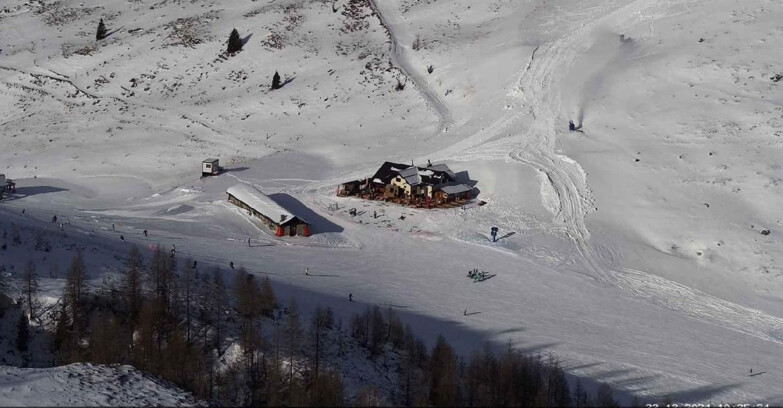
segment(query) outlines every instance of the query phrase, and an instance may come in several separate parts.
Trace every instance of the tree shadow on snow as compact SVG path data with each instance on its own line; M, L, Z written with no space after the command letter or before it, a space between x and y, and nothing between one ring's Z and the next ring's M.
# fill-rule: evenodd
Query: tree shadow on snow
M287 78L281 83L279 88L278 89L283 87L287 85L287 84L291 82L296 78L294 77L290 77L292 78Z
M111 31L106 34L105 38L107 38L111 36L125 28L125 26L123 26L121 27Z
M335 232L340 233L344 230L341 226L337 225L318 214L306 206L297 199L285 193L278 193L269 195L271 199L296 216L306 220L310 225L310 231L312 235L322 233Z
M252 32L245 37L241 39L241 45L243 46L249 41L253 34Z

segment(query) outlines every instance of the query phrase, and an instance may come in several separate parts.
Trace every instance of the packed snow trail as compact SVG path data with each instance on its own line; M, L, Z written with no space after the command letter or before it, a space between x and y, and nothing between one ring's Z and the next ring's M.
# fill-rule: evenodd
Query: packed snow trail
M400 29L386 17L387 13L383 10L383 6L379 7L377 0L369 0L370 5L378 17L382 26L385 27L388 34L391 46L391 58L393 63L401 69L414 84L421 95L435 111L438 114L441 124L439 132L448 132L453 123L453 119L450 111L440 99L437 94L417 72L413 67L406 55L405 47L401 46L395 32Z
M661 13L675 4L686 7L700 1L694 0L676 2L670 1L665 5L649 0L638 0L577 30L565 37L539 48L529 68L525 70L518 86L524 90L523 105L529 106L534 122L516 143L521 143L521 147L509 154L511 158L543 171L557 194L559 201L555 221L565 225L581 256L588 274L600 281L614 285L649 302L759 338L783 344L783 320L760 311L735 304L652 274L624 268L619 269L602 259L602 254L596 252L589 242L590 234L585 224L585 216L591 212L592 198L585 172L576 161L555 152L561 102L563 67L572 67L577 54L585 51L585 36L596 26L607 24L619 26L630 20L638 21L649 19L650 23L663 14L651 14L652 10Z

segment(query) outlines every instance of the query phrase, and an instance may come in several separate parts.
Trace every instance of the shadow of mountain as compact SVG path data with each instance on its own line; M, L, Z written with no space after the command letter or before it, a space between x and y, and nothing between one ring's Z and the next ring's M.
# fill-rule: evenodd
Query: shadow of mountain
M662 401L667 399L674 403L680 404L693 402L706 401L720 394L733 389L738 388L740 384L726 384L724 385L708 385L673 393L663 394L659 394L652 397L653 400ZM727 403L742 403L742 401L732 402L727 401Z
M61 188L57 187L47 186L30 186L28 187L17 187L15 193L4 192L3 198L0 202L4 202L16 200L30 196L42 194L53 193L63 191L68 191L68 189Z
M313 235L321 233L335 232L340 233L344 230L341 226L337 225L318 214L293 197L288 194L282 193L268 195L271 199L293 214L307 221L311 225L310 232Z

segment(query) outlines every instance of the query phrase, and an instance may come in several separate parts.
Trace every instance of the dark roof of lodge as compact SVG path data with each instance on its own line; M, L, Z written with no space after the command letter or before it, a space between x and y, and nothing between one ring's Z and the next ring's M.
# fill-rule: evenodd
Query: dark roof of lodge
M469 186L464 184L457 184L455 185L450 185L442 187L441 190L442 191L448 195L453 195L471 191L472 187Z
M439 164L427 167L413 166L390 162L387 161L380 167L372 177L372 181L380 180L384 185L390 183L392 179L399 175L406 179L409 184L414 185L422 183L435 184L439 181L438 177L443 177L445 181L453 181L457 176L450 170L446 164Z
M385 184L388 184L391 180L393 178L397 176L399 172L410 166L403 164L395 163L386 161L382 165L371 178L374 182L377 178Z

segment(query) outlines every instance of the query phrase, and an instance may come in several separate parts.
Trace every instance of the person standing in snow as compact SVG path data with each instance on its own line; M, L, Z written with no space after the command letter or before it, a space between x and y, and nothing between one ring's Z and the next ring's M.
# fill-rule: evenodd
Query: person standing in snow
M569 131L572 132L576 130L576 127L573 121L570 120L569 123Z
M233 271L234 267L234 263L232 260L230 263L230 267Z
M144 236L147 237L148 237L148 232L145 228L143 231Z
M57 221L57 217L58 216L54 215L51 222L54 223L58 222Z
M112 231L115 231L115 224L112 224Z
M349 302L352 302L352 293L349 293Z
M123 235L121 235L120 238L124 243L125 239Z

